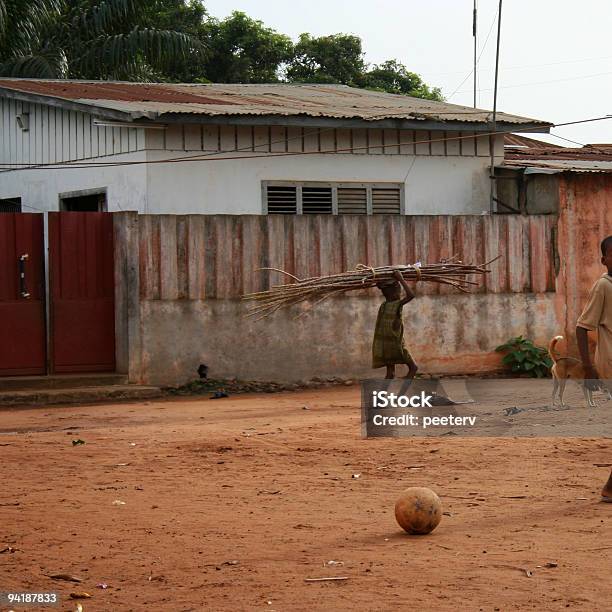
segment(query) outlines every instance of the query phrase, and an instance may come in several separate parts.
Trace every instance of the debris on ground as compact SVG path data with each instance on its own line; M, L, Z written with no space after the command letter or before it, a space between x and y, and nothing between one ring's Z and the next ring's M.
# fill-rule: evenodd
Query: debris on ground
M84 445L86 442L83 440L79 438L77 439L73 439L72 441L72 445L75 446L80 445Z
M56 573L54 574L50 574L46 576L54 580L60 580L79 583L83 581L82 579L73 575L65 573Z
M308 578L304 579L304 581L309 583L313 582L334 581L343 581L348 580L348 576L341 576L337 577L328 577L312 578Z
M217 399L226 398L230 396L224 391L220 390L214 392L210 399Z
M72 599L88 599L93 597L92 595L86 592L71 592L68 596Z
M126 505L126 502L118 499L117 499L112 502L112 505L118 505L116 506L122 505Z
M229 379L197 379L178 387L170 387L163 389L167 395L202 395L218 391L230 394L251 393L275 393L308 389L314 389L345 385L350 386L355 384L355 380L335 377L315 377L307 381L288 382L240 380L235 378Z

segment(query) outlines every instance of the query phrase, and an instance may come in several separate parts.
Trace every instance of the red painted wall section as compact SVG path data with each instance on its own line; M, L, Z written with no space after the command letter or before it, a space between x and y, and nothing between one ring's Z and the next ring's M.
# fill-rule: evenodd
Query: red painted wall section
M558 252L560 268L557 278L557 295L556 304L557 318L563 324L559 332L569 340L568 352L576 354L575 333L576 322L586 302L591 285L606 271L601 264L600 242L603 238L612 234L612 174L583 173L560 175L559 183L560 197L560 210L558 226Z

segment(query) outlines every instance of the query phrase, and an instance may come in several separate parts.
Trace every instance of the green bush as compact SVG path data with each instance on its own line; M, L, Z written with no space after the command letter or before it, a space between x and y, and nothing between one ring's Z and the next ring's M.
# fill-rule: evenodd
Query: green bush
M535 346L531 340L518 336L497 347L495 351L508 353L503 357L502 362L507 366L515 373L525 373L533 377L542 378L548 375L553 363L545 348Z

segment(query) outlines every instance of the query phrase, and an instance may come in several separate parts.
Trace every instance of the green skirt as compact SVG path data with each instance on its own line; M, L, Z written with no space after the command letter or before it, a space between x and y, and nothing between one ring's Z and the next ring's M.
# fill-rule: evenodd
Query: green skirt
M386 301L382 303L379 309L376 324L372 349L372 368L378 368L398 364L409 364L414 361L404 344L403 335L404 331L402 317L402 304L400 300L390 302Z

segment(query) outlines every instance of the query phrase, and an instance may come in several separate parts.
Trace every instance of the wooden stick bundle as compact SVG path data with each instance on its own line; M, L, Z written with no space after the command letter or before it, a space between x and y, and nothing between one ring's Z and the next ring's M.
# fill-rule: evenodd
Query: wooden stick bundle
M394 281L394 271L400 271L405 280L412 281L417 280L449 285L463 292L469 292L471 287L480 284L476 281L468 279L469 276L483 276L491 271L487 267L491 262L480 265L465 264L455 258L440 263L425 265L421 264L374 267L359 265L353 270L334 275L301 279L278 268L259 268L258 270L278 272L294 279L294 283L272 286L270 290L243 295L242 299L253 303L248 310L248 316L259 316L258 318L265 318L281 308L286 308L304 301L310 301L314 305L334 295L346 292L374 287L380 284Z

